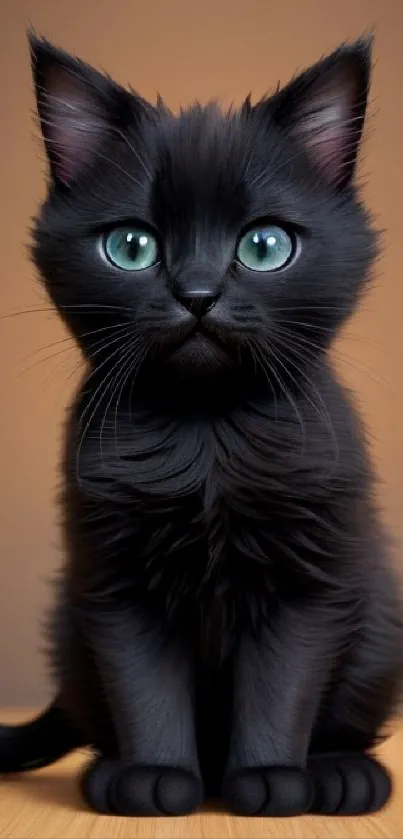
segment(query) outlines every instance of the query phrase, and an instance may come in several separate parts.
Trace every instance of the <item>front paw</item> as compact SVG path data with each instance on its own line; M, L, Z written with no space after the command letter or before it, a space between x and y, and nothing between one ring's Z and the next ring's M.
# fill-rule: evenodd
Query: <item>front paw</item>
M129 766L117 760L101 757L94 760L85 771L81 779L81 787L84 798L91 808L98 812L131 816L172 816L183 815L193 812L203 801L203 787L200 778L187 770L174 767Z
M309 775L299 768L266 766L268 767L248 768L229 774L224 781L222 795L225 804L232 813L245 816L254 816L289 817L303 814L309 811L313 798L313 786Z
M388 773L377 760L363 753L347 753L312 755L308 761L308 769L315 789L315 793L311 808L312 813L331 815L360 815L377 812L385 805L391 795L391 783Z

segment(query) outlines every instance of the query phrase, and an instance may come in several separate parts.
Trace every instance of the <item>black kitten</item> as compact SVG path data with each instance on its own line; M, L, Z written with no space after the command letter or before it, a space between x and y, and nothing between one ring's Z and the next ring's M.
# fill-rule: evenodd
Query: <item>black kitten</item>
M31 724L0 731L0 772L46 765L80 744L90 744L98 753L82 779L86 800L98 811L125 814L181 814L194 810L206 794L221 794L228 809L240 814L289 815L307 812L358 814L380 809L390 794L387 772L368 754L398 699L403 637L398 601L372 499L372 477L362 430L347 395L330 371L328 347L362 293L375 252L375 236L352 182L365 113L370 67L370 42L343 46L269 98L223 115L217 106L193 106L175 118L160 100L155 107L69 55L32 36L31 43L38 109L51 169L50 190L35 227L33 255L48 293L88 361L88 371L70 415L64 466L64 509L67 556L51 635L58 690L53 706Z

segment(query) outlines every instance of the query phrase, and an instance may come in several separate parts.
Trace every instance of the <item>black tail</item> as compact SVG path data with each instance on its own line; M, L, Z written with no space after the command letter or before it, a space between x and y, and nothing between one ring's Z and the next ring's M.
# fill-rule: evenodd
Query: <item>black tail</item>
M83 738L73 727L62 710L54 703L38 717L32 721L21 725L0 725L0 773L8 773L19 772L43 767L53 763L71 751L86 744Z

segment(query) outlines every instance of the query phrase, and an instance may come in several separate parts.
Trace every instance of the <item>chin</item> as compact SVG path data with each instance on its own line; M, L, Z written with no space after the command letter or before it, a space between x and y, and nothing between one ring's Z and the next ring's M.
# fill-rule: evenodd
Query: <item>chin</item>
M228 349L214 339L202 333L195 333L171 350L163 357L163 368L170 377L178 379L203 380L209 381L218 377L224 377L234 371L236 364L234 357Z

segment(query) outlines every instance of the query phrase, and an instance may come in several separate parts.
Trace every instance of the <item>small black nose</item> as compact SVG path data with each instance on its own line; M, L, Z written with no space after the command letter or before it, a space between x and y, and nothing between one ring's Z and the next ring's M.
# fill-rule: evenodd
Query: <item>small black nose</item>
M176 294L177 300L190 312L197 318L201 318L214 307L220 295L210 291L196 290L194 291L180 292Z

